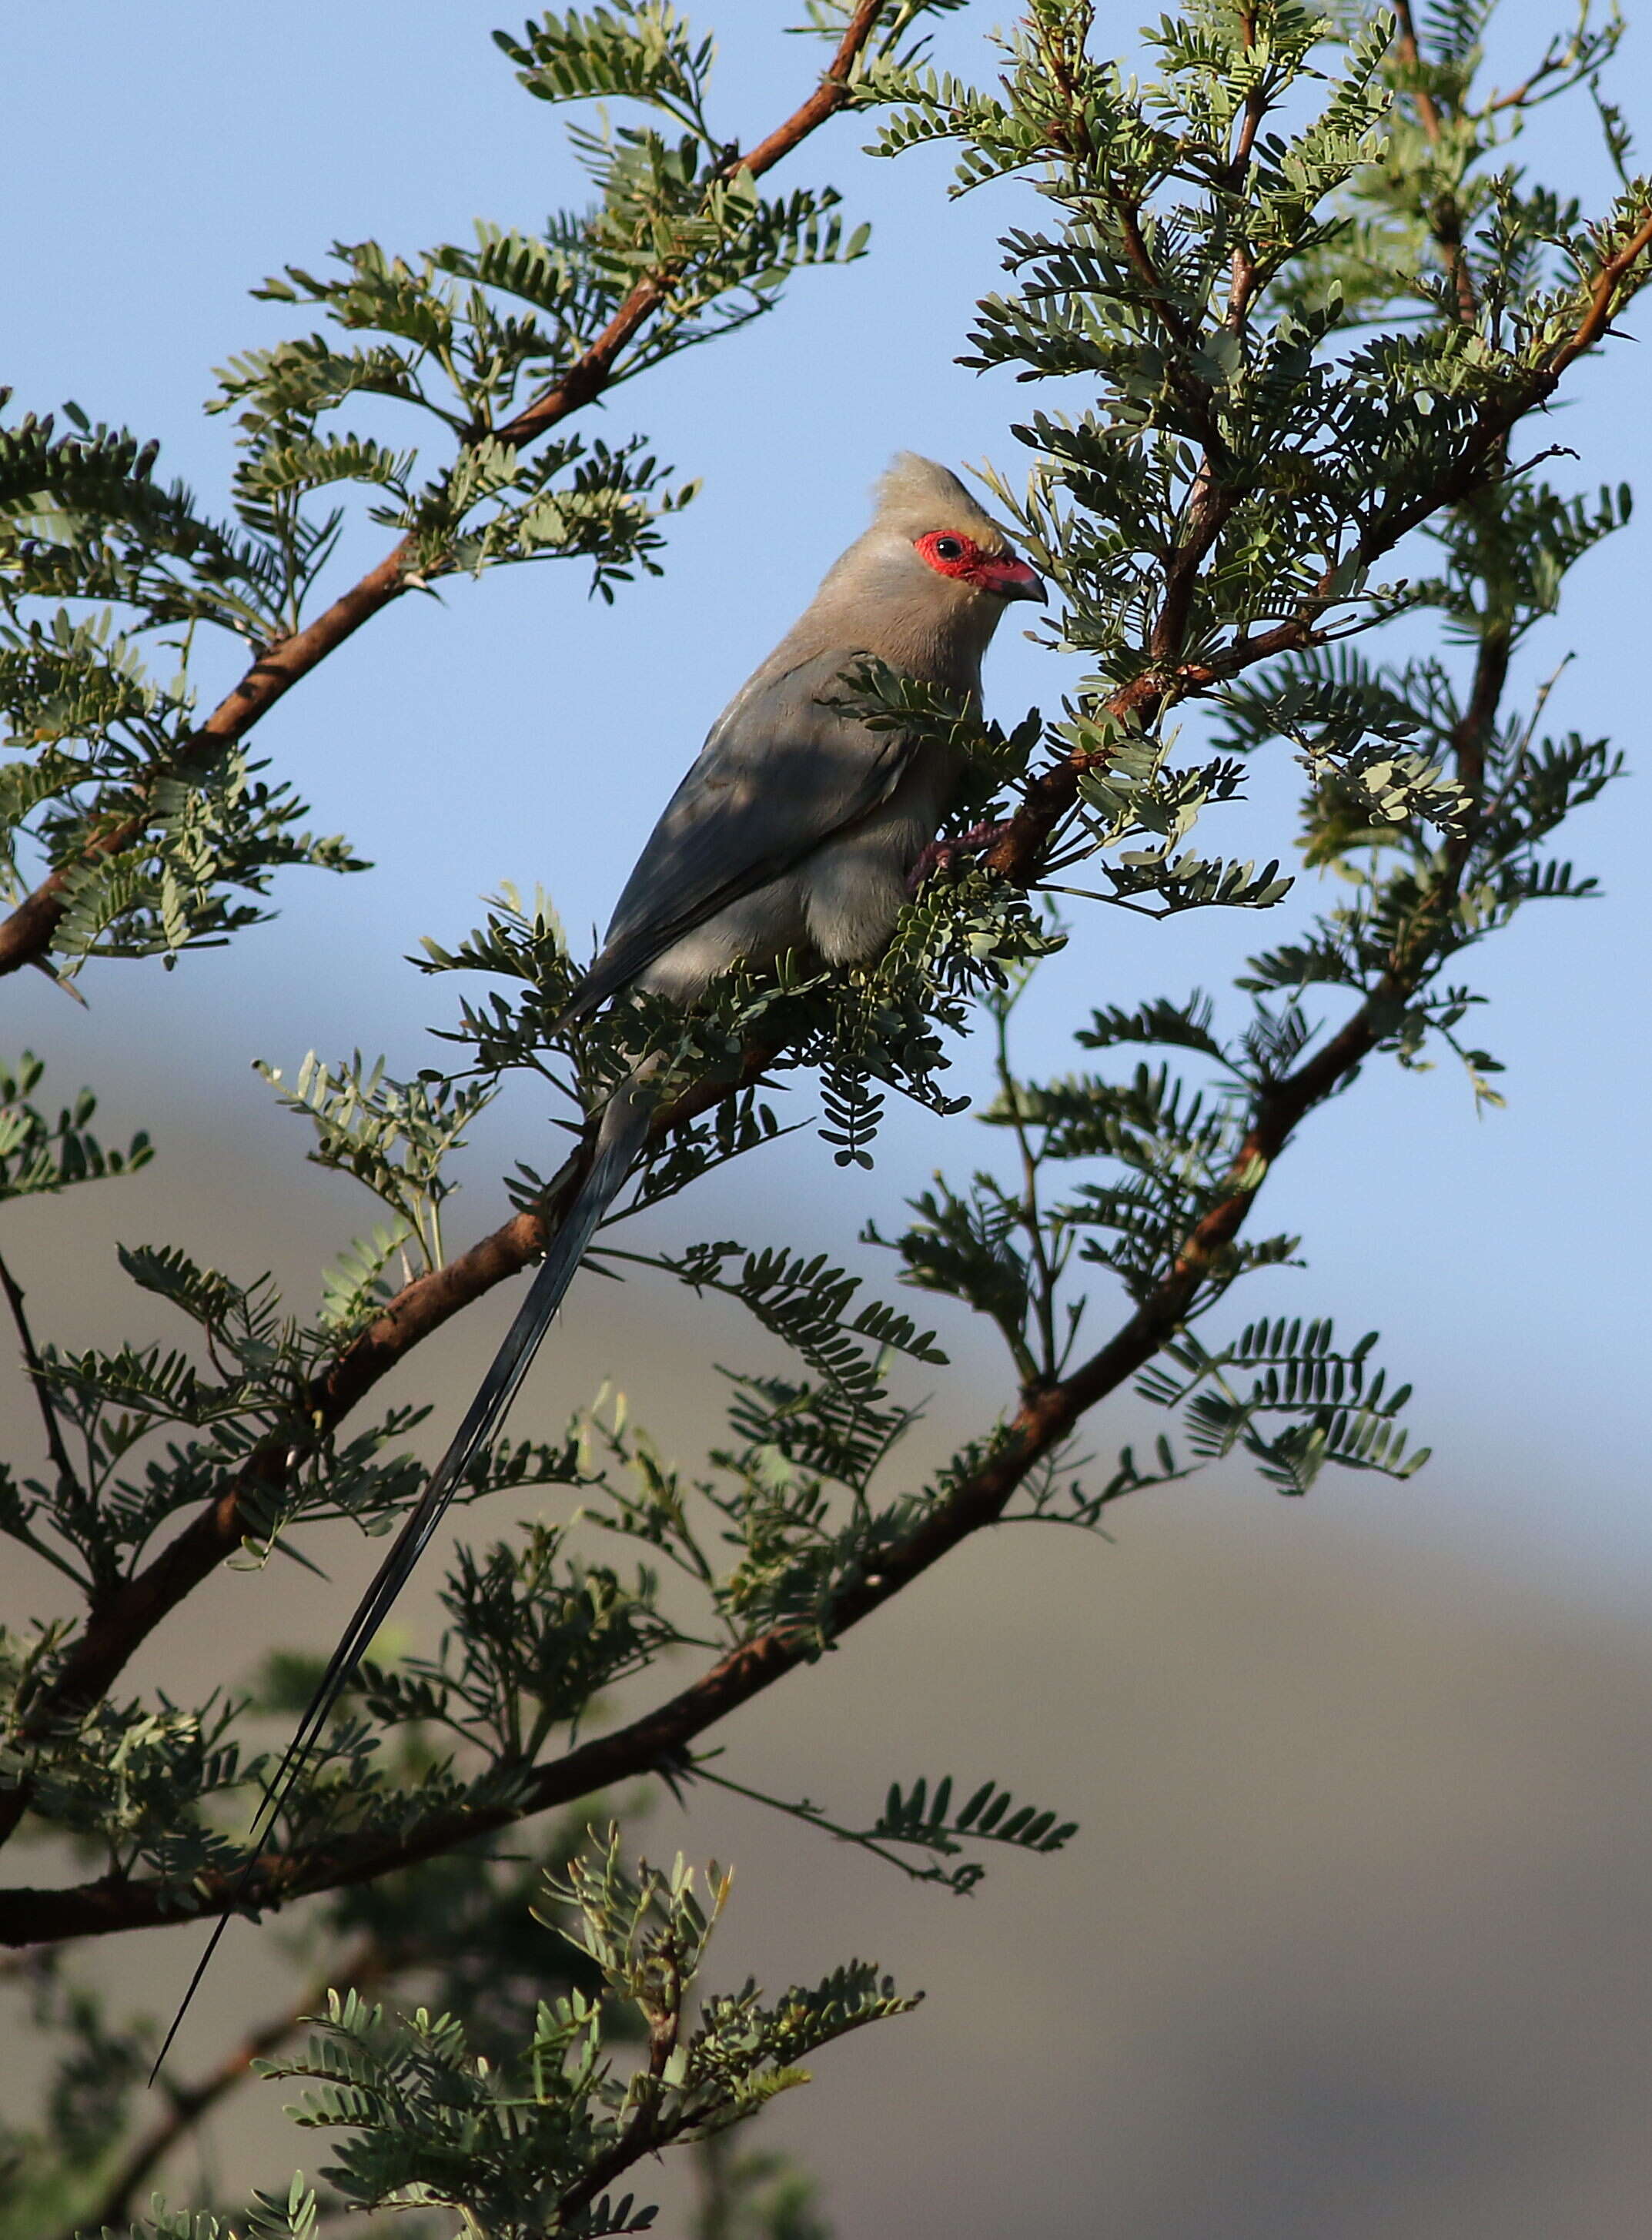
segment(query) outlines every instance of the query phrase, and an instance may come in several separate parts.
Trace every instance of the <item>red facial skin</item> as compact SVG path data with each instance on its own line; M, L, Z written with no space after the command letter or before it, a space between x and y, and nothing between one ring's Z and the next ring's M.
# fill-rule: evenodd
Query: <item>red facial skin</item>
M961 531L936 530L915 539L915 550L936 572L1004 597L1042 597L1038 575L1026 562L1013 557L984 554L975 541Z

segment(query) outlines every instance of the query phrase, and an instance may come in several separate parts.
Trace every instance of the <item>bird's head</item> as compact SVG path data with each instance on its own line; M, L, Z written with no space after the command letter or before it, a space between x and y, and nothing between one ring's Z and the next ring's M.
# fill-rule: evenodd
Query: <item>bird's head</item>
M915 591L939 591L943 599L985 607L995 621L1004 603L1019 600L1046 601L1045 586L1037 571L1016 554L1002 528L987 515L956 477L936 463L909 452L898 455L879 483L873 531L892 560L899 556L910 577Z
M783 665L810 651L851 646L950 689L979 691L981 658L1010 602L1046 598L1042 578L1016 550L1006 534L949 470L914 453L902 453L880 480L872 523L829 570L813 603L775 657Z

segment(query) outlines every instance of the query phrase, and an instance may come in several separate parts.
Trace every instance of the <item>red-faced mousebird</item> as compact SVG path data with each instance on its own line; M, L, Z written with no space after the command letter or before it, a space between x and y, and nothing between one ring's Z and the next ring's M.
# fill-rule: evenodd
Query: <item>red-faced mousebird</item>
M872 523L830 569L806 611L723 711L652 832L622 894L603 948L563 1017L576 1023L624 990L641 989L688 1006L739 958L761 970L789 951L806 965L849 965L877 957L892 934L915 868L948 807L958 772L943 750L868 724L844 704L844 679L867 656L971 703L979 699L981 660L1009 601L1044 599L1043 583L949 470L910 452L898 456L879 484ZM605 1211L628 1177L645 1140L654 1097L642 1069L612 1095L600 1119L590 1167L460 1429L385 1558L333 1655L257 1816L266 1828L440 1521L475 1452L498 1427ZM229 1899L184 2003L185 2007L245 1883Z

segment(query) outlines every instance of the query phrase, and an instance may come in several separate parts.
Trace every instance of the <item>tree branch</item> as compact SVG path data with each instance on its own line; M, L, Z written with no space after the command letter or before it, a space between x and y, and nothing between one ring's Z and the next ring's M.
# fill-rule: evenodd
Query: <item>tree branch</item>
M1487 117L1528 106L1536 88L1568 65L1566 57L1552 48L1526 79L1506 94L1494 97L1480 114Z
M183 1600L240 1547L251 1525L250 1512L261 1507L290 1467L291 1439L283 1437L261 1447L237 1474L148 1565L91 1602L87 1622L51 1682L30 1701L12 1740L15 1747L40 1742L57 1719L75 1715L104 1695L143 1642ZM538 1210L519 1212L455 1259L412 1280L310 1387L301 1410L322 1438L409 1352L466 1307L538 1259L588 1170L593 1143L589 1135L550 1185ZM697 1083L655 1114L650 1137L656 1143L759 1077L776 1053L764 1048L749 1052L740 1080ZM0 1845L13 1833L29 1806L33 1787L27 1776L0 1793Z
M1555 380L1580 356L1604 337L1615 310L1617 290L1639 258L1652 246L1652 211L1650 208L1625 244L1602 266L1591 288L1590 310L1574 334L1561 348L1553 361L1552 372Z
M1402 61L1414 74L1421 71L1422 64L1409 0L1391 0L1397 29L1395 45ZM1442 134L1442 120L1431 93L1420 87L1412 90L1420 121L1431 144L1438 144Z
M445 1813L395 1836L370 1832L293 1854L263 1854L243 1891L238 1876L204 1875L190 1889L110 1876L67 1890L0 1890L0 1946L112 1933L190 1918L210 1918L237 1897L250 1913L276 1909L302 1897L370 1881L617 1783L669 1767L694 1740L818 1652L815 1630L779 1625L733 1649L664 1704L534 1770L508 1803ZM1270 1168L1305 1117L1342 1087L1379 1043L1403 985L1389 975L1318 1053L1258 1095L1253 1120L1219 1198L1191 1231L1165 1276L1105 1344L1063 1379L1027 1392L990 1457L879 1559L878 1567L835 1597L826 1626L833 1641L889 1602L971 1536L996 1523L1029 1474L1069 1436L1082 1417L1143 1368L1182 1323L1198 1290L1240 1230Z
M77 2214L73 2226L58 2236L58 2240L78 2240L81 2234L128 2223L135 2196L169 2152L193 2130L202 2118L243 2080L256 2061L274 2051L310 2014L324 2007L329 1989L335 1983L347 1983L358 1989L373 1985L391 1971L391 1963L370 1937L294 2003L250 2032L205 2076L190 2086L166 2085L170 2106L123 2157L91 2210Z
M1260 77L1247 90L1242 110L1240 132L1228 170L1228 190L1235 197L1243 196L1256 137L1268 110L1269 101ZM1229 299L1224 323L1236 334L1243 328L1256 284L1257 268L1242 242L1236 244L1231 263ZM1254 10L1247 5L1240 10L1242 34L1248 52L1256 46L1256 23Z
M1462 324L1472 326L1478 317L1478 302L1462 239L1461 214L1455 194L1443 192L1436 197L1429 210L1429 223L1456 297L1457 314ZM1398 28L1395 43L1402 62L1418 77L1423 67L1409 0L1392 0ZM1444 137L1444 121L1432 96L1418 83L1410 91L1429 144L1438 150Z
M35 1393L43 1420L50 1457L61 1484L67 1490L81 1490L63 1438L50 1390L43 1377L42 1362L25 1313L24 1295L3 1259L0 1257L0 1290L3 1291L17 1333L28 1378Z
M207 768L224 748L240 740L286 693L409 588L417 540L410 534L310 624L264 650L211 714L145 782L145 790L163 778ZM636 284L603 331L570 366L503 428L489 431L491 440L519 450L600 396L611 382L621 351L668 301L681 268L666 263L647 274ZM44 957L67 909L67 890L77 870L127 850L143 837L154 813L145 798L135 811L117 817L72 862L57 866L0 924L0 976ZM861 0L820 82L806 100L748 155L731 154L715 176L723 183L744 170L757 177L770 169L852 98L855 67L883 10L885 0Z
M1422 491L1380 505L1361 533L1353 557L1363 570L1387 557L1408 533L1470 494L1486 478L1510 431L1524 416L1547 402L1569 365L1604 337L1619 303L1619 290L1652 244L1651 209L1631 236L1602 267L1590 286L1589 307L1577 326L1517 390L1485 409L1457 464ZM1105 711L1117 718L1150 720L1169 704L1282 655L1308 649L1320 641L1323 617L1337 602L1345 563L1327 569L1295 614L1268 630L1239 641L1209 662L1150 667L1108 697ZM1095 757L1079 753L1028 779L1021 804L985 860L1001 876L1022 885L1036 884L1049 837L1076 801L1080 779ZM1184 578L1179 571L1185 547L1172 560L1151 649L1156 663L1174 662L1175 624L1190 604L1196 570Z

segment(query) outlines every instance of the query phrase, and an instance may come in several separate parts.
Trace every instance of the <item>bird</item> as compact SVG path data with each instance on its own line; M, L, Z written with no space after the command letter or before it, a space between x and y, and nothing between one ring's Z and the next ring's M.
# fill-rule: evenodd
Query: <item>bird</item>
M829 570L809 607L720 716L652 831L622 892L601 950L556 1023L574 1026L633 989L688 1007L737 961L759 971L789 954L809 969L852 966L878 957L892 935L915 870L947 810L962 771L953 750L868 723L845 699L846 679L869 658L976 707L983 655L1009 603L1047 598L1043 580L949 469L903 451L880 478L871 523ZM590 1168L463 1421L344 1630L261 1803L253 1830L269 1825L441 1520L475 1453L499 1426L601 1221L643 1150L653 1106L652 1070L645 1062L613 1091L598 1120ZM231 1892L156 2064L157 2070L250 1874L256 1847Z

